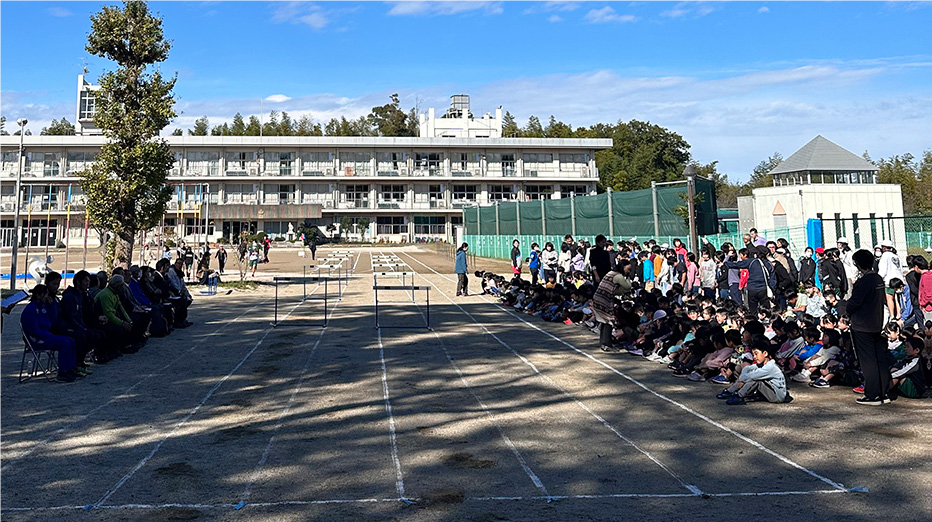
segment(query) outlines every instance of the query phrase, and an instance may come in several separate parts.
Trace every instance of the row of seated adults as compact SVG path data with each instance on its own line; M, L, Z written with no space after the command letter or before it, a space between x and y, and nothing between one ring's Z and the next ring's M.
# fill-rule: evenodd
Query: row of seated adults
M160 260L155 268L132 266L128 271L117 267L110 276L103 270L94 275L82 270L74 274L73 284L58 297L62 276L54 271L45 276L45 284L36 285L32 290L31 301L22 314L23 331L35 349L44 350L50 349L58 352L58 381L72 382L91 373L88 362L103 364L121 356L138 352L146 343L149 337L161 337L169 334L176 328L186 328L192 324L187 318L187 311L193 300L185 285L181 266L170 266L169 260Z

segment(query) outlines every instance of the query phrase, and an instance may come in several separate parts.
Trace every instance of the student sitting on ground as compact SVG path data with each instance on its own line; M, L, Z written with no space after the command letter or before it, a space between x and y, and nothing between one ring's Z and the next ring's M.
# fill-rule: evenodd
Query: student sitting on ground
M735 330L729 330L724 333L727 348L731 349L731 354L719 370L719 375L710 379L710 383L726 385L731 383L734 375L740 374L740 370L751 361L743 357L745 353L749 353L744 350L742 333Z
M888 396L892 398L898 395L910 398L921 398L925 393L926 388L924 380L920 355L924 345L923 340L917 337L909 337L905 343L905 358L894 365L891 369L891 386Z
M803 333L806 344L802 350L793 357L788 360L788 368L792 374L791 379L796 382L802 382L807 383L811 380L808 372L804 372L804 365L809 359L817 354L823 347L821 331L813 327L806 329Z
M705 382L708 379L720 374L722 368L727 364L733 351L729 344L734 345L734 342L730 343L728 342L724 333L713 335L712 340L716 350L707 355L696 365L694 371L687 377L691 381ZM738 337L737 332L733 331L731 334L733 338Z
M786 388L786 382L782 372L773 359L773 347L765 337L760 336L755 338L752 344L753 363L743 369L737 381L716 396L720 399L727 399L727 405L743 405L749 400L765 400L772 403L782 403L791 400Z
M840 338L840 352L835 355L820 371L820 378L809 385L815 388L829 388L833 381L837 384L842 384L852 386L860 386L863 380L855 353L854 352L850 332L844 332Z
M837 330L831 329L827 329L823 331L822 340L822 348L812 356L803 362L803 367L798 374L793 377L793 381L809 383L813 375L821 379L821 370L841 351L840 344L840 334Z

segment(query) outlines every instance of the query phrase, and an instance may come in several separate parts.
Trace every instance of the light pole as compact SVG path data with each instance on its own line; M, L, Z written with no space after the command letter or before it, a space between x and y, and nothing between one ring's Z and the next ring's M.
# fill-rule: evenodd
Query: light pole
M24 146L23 141L25 130L25 126L28 122L26 118L21 118L16 121L20 128L20 142L18 159L19 161L15 189L14 231L15 235L12 253L12 263L10 283L10 289L15 291L17 271L18 245L20 240L21 232L20 214L21 200L21 190Z

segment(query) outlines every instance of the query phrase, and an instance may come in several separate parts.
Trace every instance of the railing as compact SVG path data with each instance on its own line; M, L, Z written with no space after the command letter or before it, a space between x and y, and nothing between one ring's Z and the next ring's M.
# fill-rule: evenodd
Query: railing
M368 200L347 200L339 203L339 208L343 209L370 208Z

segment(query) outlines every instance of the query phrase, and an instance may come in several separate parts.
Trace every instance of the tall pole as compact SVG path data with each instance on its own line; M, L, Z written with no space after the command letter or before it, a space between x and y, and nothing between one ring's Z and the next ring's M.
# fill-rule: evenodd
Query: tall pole
M612 188L608 187L606 192L607 200L608 213L609 227L609 237L615 237L614 226L614 222L612 194Z
M689 229L691 249L698 257L699 253L699 248L695 212L695 176L696 172L693 165L688 165L684 172L687 182L688 213L689 215Z
M63 288L67 288L67 284L68 278L67 279L69 254L70 232L71 209L72 189L72 185L69 183L68 190L67 213L65 229L65 246L66 250L65 255L65 259L63 273L64 278L63 283Z
M87 270L87 255L88 245L89 223L89 209L85 200L85 210L84 229L83 248L83 252L82 269Z
M210 223L209 218L210 204L209 200L210 196L210 187L209 183L205 185L206 189L206 194L207 196L205 202L206 207L204 219L205 223L205 247L209 246L209 229Z
M50 223L51 219L52 201L52 193L54 186L50 184L49 187L48 203L47 218L46 233L45 242L46 240L45 258L48 258L49 248Z
M22 228L20 221L21 203L21 189L24 152L23 140L25 131L25 126L28 122L25 118L16 120L20 128L20 132L19 161L15 189L14 231L15 235L12 252L12 263L10 285L10 290L15 290L17 271L18 249Z
M657 185L656 181L651 181L652 201L653 222L654 226L654 239L658 240L660 235L659 220L658 200Z
M27 226L26 237L27 235L25 258L26 256L26 261L25 265L28 266L30 249L31 243L31 228L32 224L31 215L32 211L33 185L29 185L29 203L27 209ZM25 285L25 278L24 280L24 287ZM24 269L24 274L26 273Z

